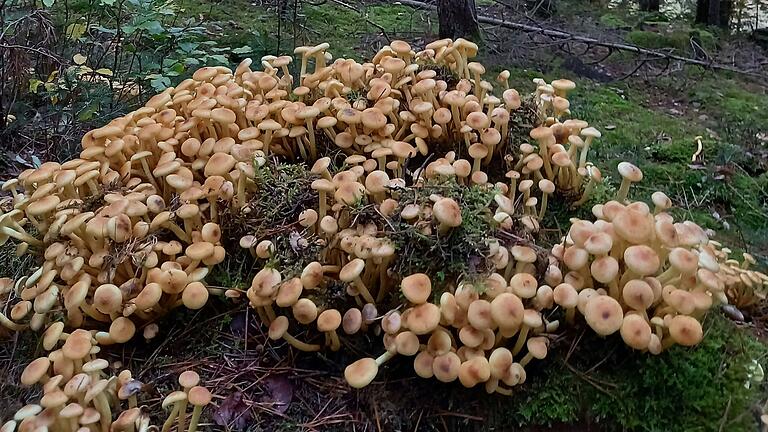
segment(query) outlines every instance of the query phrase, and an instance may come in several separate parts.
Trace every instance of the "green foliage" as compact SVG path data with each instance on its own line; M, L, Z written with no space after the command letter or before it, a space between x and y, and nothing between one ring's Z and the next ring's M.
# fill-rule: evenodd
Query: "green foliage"
M760 384L752 383L749 389L745 387L754 360L765 366L768 348L746 331L736 328L734 324L718 313L712 313L705 321L706 336L701 344L693 348L675 347L658 356L630 351L617 335L604 339L586 333L579 342L572 356L566 361L564 354L568 347L561 347L558 354L530 372L524 390L507 403L502 403L500 409L506 410L506 418L520 425L551 425L561 423L575 423L588 419L604 424L611 431L617 427L631 431L750 431L756 428L756 420L750 413L751 405L764 390Z
M673 32L668 34L664 34L656 32L639 30L629 32L626 36L627 40L632 43L641 47L651 49L674 48L683 50L689 48L689 39L688 35L680 32Z
M462 225L444 234L439 234L437 228L433 229L431 234L426 235L421 232L421 225L409 223L399 217L399 212L388 221L392 231L388 235L395 243L397 258L394 268L401 274L420 272L431 274L442 272L452 281L461 276L474 279L488 271L487 253L488 247L486 240L496 230L488 208L497 190L457 184L455 179L428 180L423 187L404 190L401 194L400 203L428 204L432 194L454 199L461 209Z

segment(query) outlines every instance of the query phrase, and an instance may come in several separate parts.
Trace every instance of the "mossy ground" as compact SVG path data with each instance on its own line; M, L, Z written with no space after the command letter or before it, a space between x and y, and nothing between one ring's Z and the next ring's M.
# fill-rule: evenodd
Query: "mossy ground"
M562 336L557 354L531 367L526 384L511 398L487 396L481 389L470 390L411 377L409 361L396 358L373 385L362 392L350 392L339 379L344 364L381 345L374 339L345 349L348 353L294 357L285 347L273 347L245 312L232 312L228 304L216 302L202 311L182 313L166 319L155 342L109 351L110 358L131 366L157 387L151 403L173 386L173 374L189 367L200 369L225 396L238 389L256 402L250 431L349 430L353 421L357 430L531 430L750 431L756 428L755 412L768 395L764 383L744 388L753 359L766 366L768 349L754 337L749 325L739 326L714 311L705 320L705 341L694 349L675 348L657 357L630 352L616 338L600 339L575 330ZM619 183L614 166L623 159L640 165L646 179L632 190L632 198L647 200L655 189L668 193L678 207L677 216L690 218L714 230L735 249L752 252L764 265L768 262L768 157L765 118L768 107L766 88L734 75L691 68L653 80L631 79L607 84L581 77L556 54L544 53L539 62L507 64L510 55L483 56L489 70L511 69L514 86L524 93L533 89L530 79L543 73L547 79L566 76L580 83L571 100L572 111L604 132L590 157L608 178L600 198L608 197ZM185 14L202 17L211 34L233 46L250 45L256 56L277 51L289 52L294 44L330 42L333 55L365 58L386 42L379 29L365 19L383 27L389 37L413 40L430 37L437 31L434 16L404 6L381 3L354 4L364 15L329 2L314 6L305 2L296 13L298 27L289 26L294 11L284 10L284 22L278 21L276 9L238 0L195 2L185 0L179 3ZM634 41L683 49L679 33L691 34L690 28L660 35L635 14L587 9L582 3L566 2L575 17L590 17L605 28L635 30ZM0 391L7 406L0 407L0 418L29 395L14 385L23 359L33 358L37 345L32 337L22 337L0 345ZM295 397L285 412L275 410L266 379L272 375L288 376ZM230 260L216 279L223 286L247 286L250 270ZM0 276L13 276L20 262L11 260L7 246L0 255ZM568 221L563 209L553 208L562 227ZM703 150L695 161L690 160L697 150L696 136L701 136ZM703 35L708 47L714 48L710 34Z

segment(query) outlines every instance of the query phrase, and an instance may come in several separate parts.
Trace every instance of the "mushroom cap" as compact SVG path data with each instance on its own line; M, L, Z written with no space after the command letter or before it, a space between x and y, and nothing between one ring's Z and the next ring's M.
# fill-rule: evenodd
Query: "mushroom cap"
M491 373L491 369L488 361L485 356L476 356L462 363L459 368L459 373L458 377L463 386L470 388L482 382L486 382L490 377Z
M687 249L678 247L671 250L668 256L669 264L683 275L690 275L695 273L698 269L699 261L699 257Z
M491 303L484 299L479 299L470 303L469 307L467 310L467 319L474 328L481 330L489 329L495 327L495 323L491 311Z
M525 309L521 299L516 295L512 293L502 293L495 297L491 302L491 314L496 324L503 329L516 329L520 327L523 321L524 313Z
M357 308L349 308L344 314L342 318L342 328L346 334L352 335L360 331L363 321L361 310Z
M302 324L306 325L311 323L317 318L318 314L318 309L316 304L311 300L307 298L301 298L292 306L292 310L294 317L298 321Z
M538 336L540 337L534 337L527 340L526 346L530 354L535 358L540 360L546 357L548 351L549 341L550 340L545 337Z
M430 279L425 273L417 273L405 277L401 282L401 289L407 300L414 304L421 304L426 302L429 298L432 292L432 288Z
M395 346L398 354L408 356L412 356L417 354L420 348L420 344L418 336L414 333L410 331L405 331L396 335L395 340Z
M24 386L30 386L36 383L46 376L51 365L51 361L46 357L41 357L34 360L27 365L21 374L20 381Z
M592 264L590 266L590 271L593 278L601 283L606 284L616 279L619 273L619 264L617 260L610 256L603 256L593 260Z
M602 336L607 336L619 330L623 321L623 311L619 302L607 295L599 295L591 298L587 301L584 312L585 318L589 326L597 333Z
M622 289L622 297L627 306L638 311L644 311L650 307L653 303L655 298L652 287L645 281L638 279L634 279L627 282Z
M343 282L351 282L358 278L362 272L365 266L365 261L359 258L355 258L348 263L340 270L339 275L339 279Z
M88 330L78 329L72 332L65 342L62 348L62 352L66 358L73 360L79 360L85 358L89 353L92 347L91 338L91 334Z
M196 281L188 284L184 289L182 293L182 301L185 307L192 310L196 310L202 308L207 303L209 295L208 289L206 287L203 283Z
M432 210L433 214L441 225L452 227L457 227L461 225L462 221L461 209L456 201L450 198L441 198L433 205Z
M288 329L289 325L289 321L287 317L283 315L280 315L270 323L268 330L268 337L272 340L277 340L281 339Z
M351 387L356 388L362 388L370 384L376 376L378 372L378 365L374 358L363 358L349 365L345 368L344 375L346 380Z
M622 162L618 164L618 170L620 174L623 178L632 182L640 182L643 178L643 174L641 170L636 166L628 162Z
M212 398L212 395L208 389L204 387L200 386L195 386L190 389L188 393L188 400L191 405L196 406L204 406L210 403Z
M514 294L523 299L533 298L536 294L538 283L535 277L528 273L517 273L510 279L509 286Z
M455 381L458 377L461 364L461 360L457 354L453 352L448 352L448 353L434 357L432 365L433 374L436 379L442 382L450 382Z
M342 321L342 317L339 311L335 309L328 309L319 314L317 321L317 326L318 330L322 332L326 332L335 331L340 326Z
M643 350L647 349L651 341L651 337L652 331L650 326L646 320L641 316L637 314L627 314L622 323L620 330L621 337L627 345L634 349Z
M644 245L635 245L633 246L629 246L624 252L624 261L628 269L641 276L656 274L660 266L660 260L655 250L648 246ZM694 256L694 263L696 262L696 258Z
M699 321L692 317L684 315L677 315L672 318L668 324L670 336L678 344L685 346L691 346L695 345L701 341L703 337L703 331Z
M561 283L554 288L553 293L554 302L563 307L569 309L574 308L578 305L578 301L579 295L575 288L571 285L567 283Z
M124 343L131 339L134 336L136 328L134 323L129 318L123 317L118 317L111 323L109 330L110 337L117 343Z
M405 317L406 327L416 334L419 335L427 334L433 331L439 324L441 316L439 307L431 303L424 303L408 309L408 313Z
M628 242L634 244L640 244L648 242L651 238L654 232L654 227L653 218L649 215L633 209L623 208L617 211L612 220L615 233ZM603 211L608 217L606 212L610 207L603 206Z
M200 381L200 376L195 372L190 370L184 372L179 375L178 381L181 386L186 389L193 387L198 385Z

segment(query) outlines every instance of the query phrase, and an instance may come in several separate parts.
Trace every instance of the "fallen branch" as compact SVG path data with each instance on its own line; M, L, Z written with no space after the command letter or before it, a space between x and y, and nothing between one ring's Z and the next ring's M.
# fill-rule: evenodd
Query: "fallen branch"
M647 49L631 44L603 41L589 37L576 35L565 31L548 29L538 26L506 21L500 19L478 15L479 23L489 24L530 33L538 33L565 42L569 41L602 47L612 50L620 50L645 55L654 59L673 60L717 70L723 70L768 80L768 75L753 71L745 70L731 66L714 62L710 60L702 60L678 55L663 51ZM398 0L398 3L416 8L429 9L436 9L436 5L414 0Z

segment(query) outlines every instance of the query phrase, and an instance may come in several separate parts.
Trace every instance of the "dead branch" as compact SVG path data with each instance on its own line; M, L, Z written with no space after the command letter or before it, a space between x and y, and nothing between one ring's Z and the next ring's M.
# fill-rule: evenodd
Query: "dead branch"
M488 24L521 31L528 33L536 33L565 42L574 42L586 44L595 47L601 47L611 50L619 50L641 54L653 59L673 60L716 70L723 70L768 80L768 74L742 69L724 64L716 63L710 60L702 60L683 56L663 51L647 49L631 44L602 41L591 37L581 36L564 31L548 29L538 26L506 21L500 19L479 15L478 19L480 23ZM400 4L423 9L436 9L436 5L414 0L398 0Z

